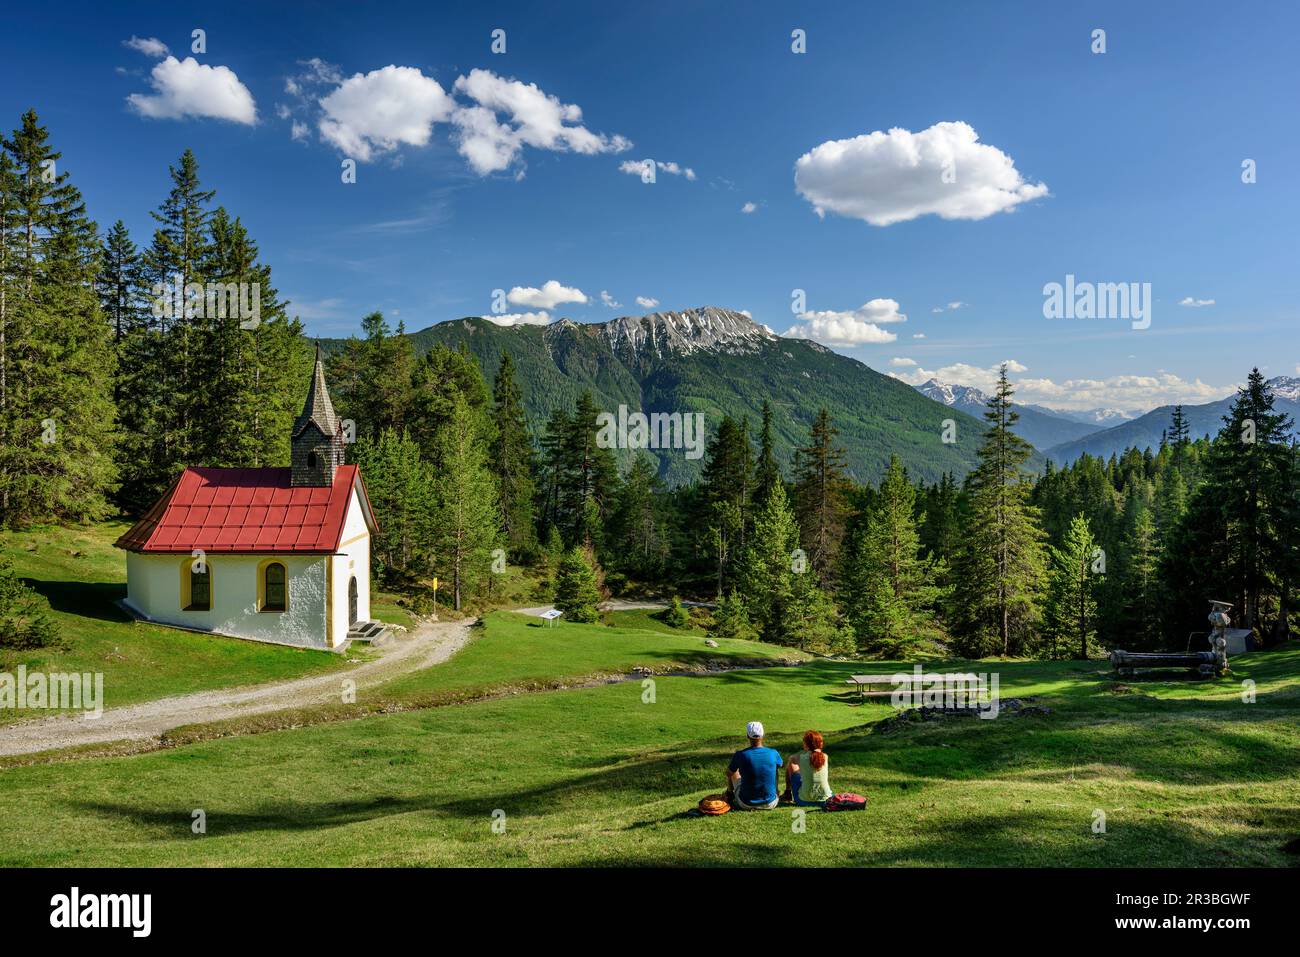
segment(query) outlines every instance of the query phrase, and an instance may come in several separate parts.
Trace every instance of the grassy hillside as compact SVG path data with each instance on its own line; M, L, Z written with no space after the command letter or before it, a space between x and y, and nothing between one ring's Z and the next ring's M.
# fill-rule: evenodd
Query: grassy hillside
M502 352L510 352L516 363L530 421L539 430L555 407L571 408L583 390L590 390L601 409L616 412L621 403L633 411L704 412L707 436L713 434L722 415L747 416L756 432L764 399L773 403L777 458L788 465L795 447L806 442L808 429L820 406L829 408L854 475L859 481L879 481L893 452L900 455L914 477L934 481L948 470L962 477L974 464L984 425L977 420L926 398L905 384L817 344L797 339L760 340L756 352L742 353L702 350L687 354L614 351L596 324L500 327L482 318L448 321L408 335L421 354L437 343L472 351L489 380L495 376ZM702 464L674 451L658 455L661 475L671 483L691 480ZM958 420L957 444L941 442L942 422L949 417ZM322 341L326 349L341 349L343 340Z
M69 643L66 651L0 651L0 670L13 671L21 664L31 671L104 673L105 706L111 707L199 690L303 676L345 666L341 655L210 636L135 622L112 603L125 596L125 553L111 546L128 526L118 522L82 527L45 526L22 532L0 533L0 552L13 560L16 572L48 602L52 618ZM40 716L49 712L0 711L0 722Z
M843 677L864 667L890 674L898 665L831 663L656 679L653 703L646 703L641 681L537 693L194 744L144 755L0 769L0 865L596 865L725 865L1284 866L1295 862L1282 848L1300 832L1300 647L1238 659L1233 677L1206 683L1114 683L1093 663L990 662L977 668L1000 672L1002 697L1034 695L1050 714L887 724L888 704L859 704L842 693ZM685 814L702 795L720 790L728 755L740 745L746 720L763 719L775 746L787 754L810 725L826 733L832 787L868 796L866 812L838 815L810 810L799 833L790 810L695 819ZM443 666L454 680L498 682L507 672L543 666L618 669L660 647L664 634L618 635L603 627L569 624L568 634L531 629L508 616L492 616L480 642ZM1240 680L1257 682L1257 703L1241 703ZM206 811L207 835L191 833L192 811ZM1096 810L1106 811L1106 833L1092 833Z

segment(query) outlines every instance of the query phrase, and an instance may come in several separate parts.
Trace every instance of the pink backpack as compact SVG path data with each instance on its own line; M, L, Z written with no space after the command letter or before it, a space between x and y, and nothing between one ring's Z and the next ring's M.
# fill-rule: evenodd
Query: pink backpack
M863 810L868 800L863 796L850 792L836 793L825 802L824 809L829 812L834 811L842 811Z

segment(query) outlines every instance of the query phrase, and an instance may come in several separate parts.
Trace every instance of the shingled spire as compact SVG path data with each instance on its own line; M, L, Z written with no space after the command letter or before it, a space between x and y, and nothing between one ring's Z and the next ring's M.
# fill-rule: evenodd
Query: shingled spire
M335 414L327 389L321 351L318 343L312 379L302 411L295 421L291 435L291 486L332 486L336 468L344 462L344 446L341 422Z

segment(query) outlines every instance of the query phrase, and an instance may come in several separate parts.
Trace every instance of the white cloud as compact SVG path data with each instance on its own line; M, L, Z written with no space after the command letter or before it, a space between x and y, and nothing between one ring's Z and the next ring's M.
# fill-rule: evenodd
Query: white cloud
M914 339L925 339L927 336L923 333L914 333L911 338Z
M294 120L291 126L291 138L295 141L306 141L309 136L309 127L304 123Z
M434 79L425 76L416 68L390 65L363 75L358 73L345 80L319 102L323 114L317 123L321 136L348 156L361 161L369 161L376 155L394 150L400 145L422 146L428 143L435 122L448 120L455 107L454 101Z
M588 298L580 289L564 286L556 280L547 280L540 289L533 287L513 287L507 295L507 300L512 304L532 307L540 309L551 309L565 303L588 303Z
M684 167L675 162L654 161L657 170L674 176L682 176L689 181L696 181L696 172L690 167ZM620 172L640 177L648 170L651 160L629 160L621 161L619 168ZM632 144L628 143L628 148Z
M784 335L788 337L813 339L827 345L845 347L866 344L888 343L897 340L897 334L880 328L882 324L905 322L908 317L899 311L899 303L894 299L878 298L868 301L856 309L840 311L810 311L802 314L802 322L790 328Z
M128 104L142 116L155 119L181 119L187 117L210 117L250 125L256 123L256 109L252 94L228 67L201 64L191 56L180 62L173 56L168 56L152 68L150 78L155 94L133 94L127 97Z
M552 321L549 312L543 311L508 314L490 314L483 317L500 326L531 325L547 325Z
M757 205L753 202L746 202L741 208L741 212L745 214L753 214L757 209Z
M1098 408L1116 408L1145 411L1162 405L1179 403L1192 404L1218 400L1231 393L1235 386L1206 384L1199 379L1189 381L1161 369L1156 375L1125 374L1096 379L1070 379L1058 382L1048 378L1023 378L1012 382L1016 389L1014 401L1043 405L1064 410L1088 410ZM907 372L890 372L895 377L914 386L933 378L945 384L969 385L990 393L997 387L998 365L983 367L958 362L935 369L927 369L917 366ZM1007 362L1009 373L1018 374L1029 371L1025 365L1010 358Z
M932 313L942 313L946 311L955 311L969 305L970 304L960 301L952 301L943 306L936 307L931 310Z
M1201 307L1215 305L1215 299L1197 299L1190 297L1186 297L1179 302L1179 305L1189 307Z
M980 143L977 132L965 122L942 122L918 133L898 128L823 143L801 156L795 164L796 191L811 203L820 217L830 212L884 227L932 213L946 219L979 220L1048 194L1046 183L1028 183L1016 169L1011 157L995 147Z
M675 176L680 175L684 176L687 180L692 181L696 180L696 175L693 169L689 167L683 167L675 162L667 162L657 161L657 165L659 170Z
M588 155L624 151L633 145L625 137L593 133L582 125L582 112L579 106L563 103L556 97L545 93L537 85L503 77L485 69L476 69L456 80L453 91L473 101L475 105L458 107L451 118L458 130L456 138L458 149L478 174L484 175L506 169L516 161L524 146L560 152L574 152Z
M622 304L614 299L606 290L601 290L600 294L599 294L601 302L606 306L613 309L621 308Z
M160 40L153 37L143 38L132 35L128 40L122 41L123 46L141 53L152 58L162 58L170 53L168 46Z
M917 362L913 359L905 357L894 357L889 360L889 364L894 367L913 367L917 365Z
M644 308L653 309L659 305L659 299L642 296L637 296L635 300L638 305Z

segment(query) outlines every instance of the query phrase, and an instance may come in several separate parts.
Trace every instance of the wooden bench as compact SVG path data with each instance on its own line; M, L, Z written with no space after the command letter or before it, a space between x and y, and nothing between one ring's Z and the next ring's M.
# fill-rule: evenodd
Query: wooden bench
M917 677L913 671L887 674L874 674L852 675L843 682L856 688L860 699L871 697L888 697L893 695L896 690L904 689L911 691L911 686ZM972 690L979 687L979 677L972 673L954 674L934 672L920 676L923 682L937 677L953 681L960 681ZM902 676L907 680L895 683L895 677ZM916 692L921 692L924 687L917 687Z

